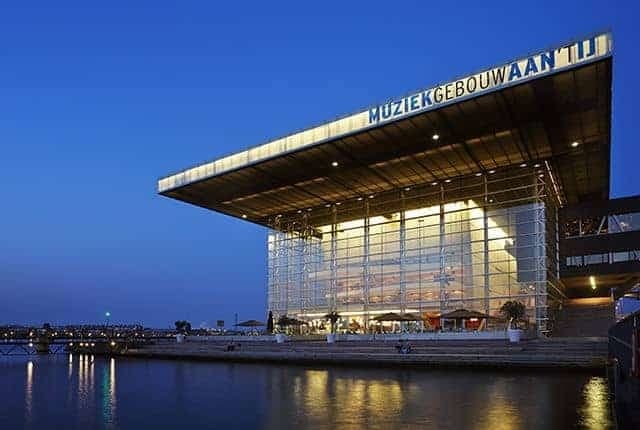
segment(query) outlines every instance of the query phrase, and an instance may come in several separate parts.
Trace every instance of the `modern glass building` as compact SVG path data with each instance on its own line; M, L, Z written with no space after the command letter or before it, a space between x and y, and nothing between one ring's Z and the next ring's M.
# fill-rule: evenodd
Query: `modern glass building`
M569 292L561 274L560 242L565 233L559 220L563 209L588 202L609 200L609 174L612 56L610 33L603 33L572 41L468 76L403 96L350 115L160 179L158 193L268 227L267 307L277 316L286 315L307 321L313 329L321 329L326 313L337 310L351 332L369 332L376 316L388 312L419 315L419 329L439 326L439 316L461 307L494 316L506 300L518 300L526 305L528 322L541 334L548 333L555 306L569 295L579 295L585 285L574 281Z

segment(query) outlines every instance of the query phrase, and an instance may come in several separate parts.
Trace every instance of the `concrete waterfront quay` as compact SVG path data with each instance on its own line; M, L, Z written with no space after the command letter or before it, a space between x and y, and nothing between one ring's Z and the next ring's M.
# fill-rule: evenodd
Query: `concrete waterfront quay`
M531 340L513 344L503 341L411 341L412 349L411 354L399 354L395 347L397 341L346 341L329 344L320 340L310 341L294 341L278 344L274 341L244 341L243 337L237 337L232 342L241 344L232 351L227 350L230 341L189 341L180 344L168 341L159 342L142 347L123 351L122 355L129 357L210 361L287 363L309 365L405 366L424 367L483 367L506 368L547 368L604 371L607 360L607 338L566 338Z

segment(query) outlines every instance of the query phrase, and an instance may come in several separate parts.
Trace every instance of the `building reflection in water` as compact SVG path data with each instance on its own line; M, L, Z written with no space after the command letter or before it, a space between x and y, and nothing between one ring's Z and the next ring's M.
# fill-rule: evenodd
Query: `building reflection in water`
M382 369L378 371L350 369L309 369L303 370L280 368L269 372L266 387L266 396L270 399L265 429L302 428L322 428L328 425L351 429L367 429L371 428L400 429L414 426L426 428L441 428L444 422L451 428L470 428L482 430L508 430L525 428L531 424L530 417L536 417L535 426L542 428L569 428L578 420L584 428L607 428L609 423L606 381L602 378L584 379L554 375L522 374L499 374L465 371L436 371L425 373L413 371ZM576 389L585 389L582 399L576 398Z
M34 365L32 361L28 361L26 368L27 374L25 388L25 420L27 424L32 423L33 411L33 379Z
M588 429L601 429L605 423L610 421L609 410L608 388L605 378L594 376L585 384L583 392L584 401L580 413L582 419L581 426Z
M288 410L285 415L294 410L296 424L301 428L306 427L322 426L328 422L338 424L343 428L356 429L369 429L372 423L378 425L396 419L405 409L405 396L409 396L418 388L410 383L403 384L401 380L381 378L362 378L337 375L333 371L323 370L307 370L287 382L287 371L274 375L277 379L270 381L270 389L281 393L278 406L271 411L269 428L286 428L281 412Z
M514 388L503 379L502 379L487 386L486 392L483 389L481 397L485 397L486 409L485 413L478 413L475 418L478 420L475 427L479 429L490 430L514 430L523 428L523 424L518 410L518 406L512 399L517 398L517 393L513 393ZM483 398L474 399L474 403L483 404Z

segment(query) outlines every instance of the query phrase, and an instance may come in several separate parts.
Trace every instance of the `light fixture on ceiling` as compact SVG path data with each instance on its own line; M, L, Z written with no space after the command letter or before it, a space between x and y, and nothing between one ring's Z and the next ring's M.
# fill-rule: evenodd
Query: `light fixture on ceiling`
M491 169L493 170L489 170L488 173L490 174L494 174L495 172L495 170Z
M242 214L242 218L245 219L247 218L247 215L246 214Z
M362 201L363 199L363 197L358 197L357 199L358 201Z
M369 195L369 199L373 199L374 197L373 193L372 195Z
M411 187L406 187L405 186L404 191L410 191L411 189Z
M325 208L326 207L328 208L332 206L329 204L325 204Z
M541 166L539 165L541 164L537 163L532 167L537 168Z
M520 167L522 168L527 167L527 163L521 163L519 167Z
M440 137L439 134L436 133L432 135L432 140L436 141L439 140Z
M451 179L445 179L444 183L445 182L446 183L450 183L451 181Z
M341 202L336 202L335 205L337 206L341 205Z
M338 167L339 163L337 161L333 161L331 164L331 166L336 167Z
M577 141L573 141L571 144L571 147L575 148L579 146L580 144L581 143Z
M431 185L434 186L438 185L438 182L432 182Z
M483 173L479 172L474 175L477 177L479 177L483 175L481 174Z

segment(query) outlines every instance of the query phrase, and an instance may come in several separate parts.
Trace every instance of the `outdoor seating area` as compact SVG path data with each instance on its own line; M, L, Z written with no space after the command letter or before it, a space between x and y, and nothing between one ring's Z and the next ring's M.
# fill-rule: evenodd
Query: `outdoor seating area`
M450 312L442 313L427 313L407 312L403 313L389 312L373 316L365 327L362 317L340 316L336 323L336 333L346 335L371 334L383 335L404 333L409 334L447 332L486 331L505 330L508 321L501 317L491 316L478 311L460 308ZM285 320L289 325L282 331L293 334L323 334L328 332L331 324L323 318L308 321L301 319L290 319ZM275 328L281 328L280 324ZM291 327L295 328L287 330Z

